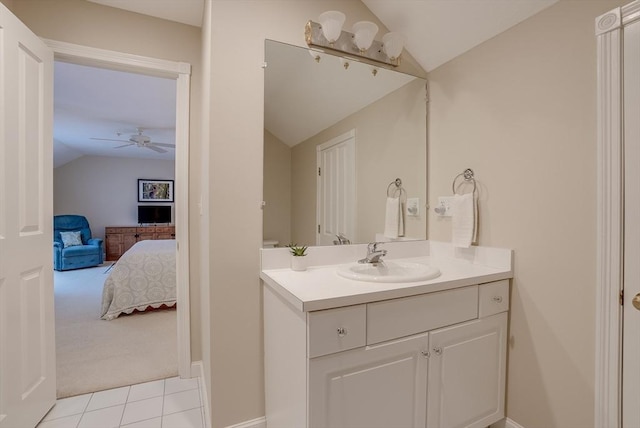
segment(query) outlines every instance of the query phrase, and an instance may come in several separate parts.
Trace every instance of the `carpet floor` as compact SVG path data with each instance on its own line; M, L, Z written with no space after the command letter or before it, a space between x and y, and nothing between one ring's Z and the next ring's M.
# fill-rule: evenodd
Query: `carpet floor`
M108 275L107 271L111 262L98 267L54 273L57 372L57 397L61 398L176 376L178 372L177 349L177 322L175 308L121 316L111 321L100 320L100 313L103 284Z

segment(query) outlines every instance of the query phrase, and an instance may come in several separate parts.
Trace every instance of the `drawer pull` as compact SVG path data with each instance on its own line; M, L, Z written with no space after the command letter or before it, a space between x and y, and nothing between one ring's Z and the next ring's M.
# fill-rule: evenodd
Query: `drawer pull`
M341 327L340 327L338 328L337 329L337 333L339 337L343 337L347 334L347 330L345 328Z
M497 303L501 303L503 299L502 296L494 296L492 299L493 301Z

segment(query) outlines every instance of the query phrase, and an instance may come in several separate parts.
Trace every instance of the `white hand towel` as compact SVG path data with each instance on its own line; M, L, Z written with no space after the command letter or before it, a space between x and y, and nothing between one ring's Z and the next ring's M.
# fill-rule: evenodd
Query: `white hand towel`
M394 239L404 235L404 227L401 209L402 205L399 198L394 198L388 197L386 203L385 227L384 232L385 237Z
M451 204L452 220L452 243L454 247L468 248L476 240L476 213L474 195L471 193L461 195L455 194Z

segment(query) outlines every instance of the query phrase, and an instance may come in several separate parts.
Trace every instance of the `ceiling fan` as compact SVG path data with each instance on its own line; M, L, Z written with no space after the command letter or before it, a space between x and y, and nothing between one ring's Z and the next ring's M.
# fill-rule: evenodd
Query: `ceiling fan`
M154 151L158 153L165 153L168 151L160 147L174 148L175 150L175 145L171 144L163 143L152 142L150 137L143 134L143 128L137 128L137 134L132 134L128 140L110 139L93 137L89 139L105 141L122 142L127 143L114 148L121 148L128 147L134 145L141 148L147 148ZM122 134L118 131L117 135L119 136Z

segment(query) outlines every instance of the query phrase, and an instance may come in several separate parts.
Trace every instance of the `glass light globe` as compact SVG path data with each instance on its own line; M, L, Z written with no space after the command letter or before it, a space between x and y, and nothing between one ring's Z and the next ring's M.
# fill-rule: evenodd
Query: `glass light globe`
M387 56L392 60L394 60L398 58L402 52L405 42L405 37L401 33L395 32L389 32L382 37L383 49Z
M367 51L371 45L378 31L378 27L375 23L367 21L359 21L354 24L352 28L354 35L354 42L361 52Z
M342 31L342 27L345 21L346 17L344 13L337 11L328 11L323 13L319 17L319 22L322 28L323 34L329 43L333 43L338 40L340 36Z

